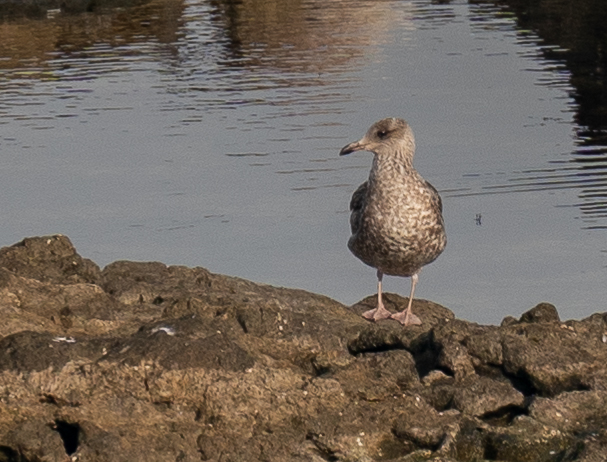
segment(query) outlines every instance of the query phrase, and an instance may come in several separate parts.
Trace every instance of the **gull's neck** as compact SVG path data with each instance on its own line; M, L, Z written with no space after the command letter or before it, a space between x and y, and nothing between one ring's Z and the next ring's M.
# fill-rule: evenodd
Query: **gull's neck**
M418 175L412 164L413 152L409 149L400 149L389 154L381 153L374 155L372 167L368 181L393 181L400 177L406 177L412 175Z

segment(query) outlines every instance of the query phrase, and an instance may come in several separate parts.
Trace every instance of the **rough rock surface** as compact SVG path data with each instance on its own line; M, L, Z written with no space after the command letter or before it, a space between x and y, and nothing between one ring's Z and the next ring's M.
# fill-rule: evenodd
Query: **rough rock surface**
M103 269L78 255L67 237L51 236L27 239L0 252L0 461L213 461L324 462L419 461L598 462L607 460L607 315L600 313L580 321L561 322L554 306L542 302L519 319L506 318L501 326L483 326L456 319L448 309L427 301L415 300L415 310L425 324L407 328L389 319L372 325L359 315L375 302L372 296L349 308L328 298L299 290L278 288L211 273L207 270L152 263L115 262ZM400 311L408 300L387 293L386 307Z

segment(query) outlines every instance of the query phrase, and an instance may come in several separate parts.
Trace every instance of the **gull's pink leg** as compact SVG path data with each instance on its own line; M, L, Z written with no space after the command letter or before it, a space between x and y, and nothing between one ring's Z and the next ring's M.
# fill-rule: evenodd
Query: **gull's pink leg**
M376 321L389 318L392 316L392 313L387 310L384 306L382 300L382 283L383 273L379 270L377 271L378 285L378 294L377 298L378 300L377 307L371 310L367 311L362 314L363 317L369 320Z
M411 276L411 291L407 308L401 312L391 315L390 317L398 321L405 326L412 325L418 325L422 324L421 320L417 316L412 313L412 303L414 296L415 287L418 281L418 275L417 273Z

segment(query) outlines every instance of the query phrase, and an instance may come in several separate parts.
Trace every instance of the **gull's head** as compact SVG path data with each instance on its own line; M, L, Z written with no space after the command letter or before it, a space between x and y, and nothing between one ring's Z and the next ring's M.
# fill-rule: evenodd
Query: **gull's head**
M362 139L344 146L340 151L340 155L346 155L356 151L368 151L373 153L378 156L403 156L412 159L415 148L415 143L413 133L407 122L399 118L385 118L373 124Z

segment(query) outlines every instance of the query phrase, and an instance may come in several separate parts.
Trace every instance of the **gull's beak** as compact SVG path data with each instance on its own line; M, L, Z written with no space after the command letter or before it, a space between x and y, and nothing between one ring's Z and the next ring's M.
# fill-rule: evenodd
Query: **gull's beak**
M349 154L356 151L366 150L366 143L363 142L364 138L360 140L347 145L342 148L339 154L341 156Z

